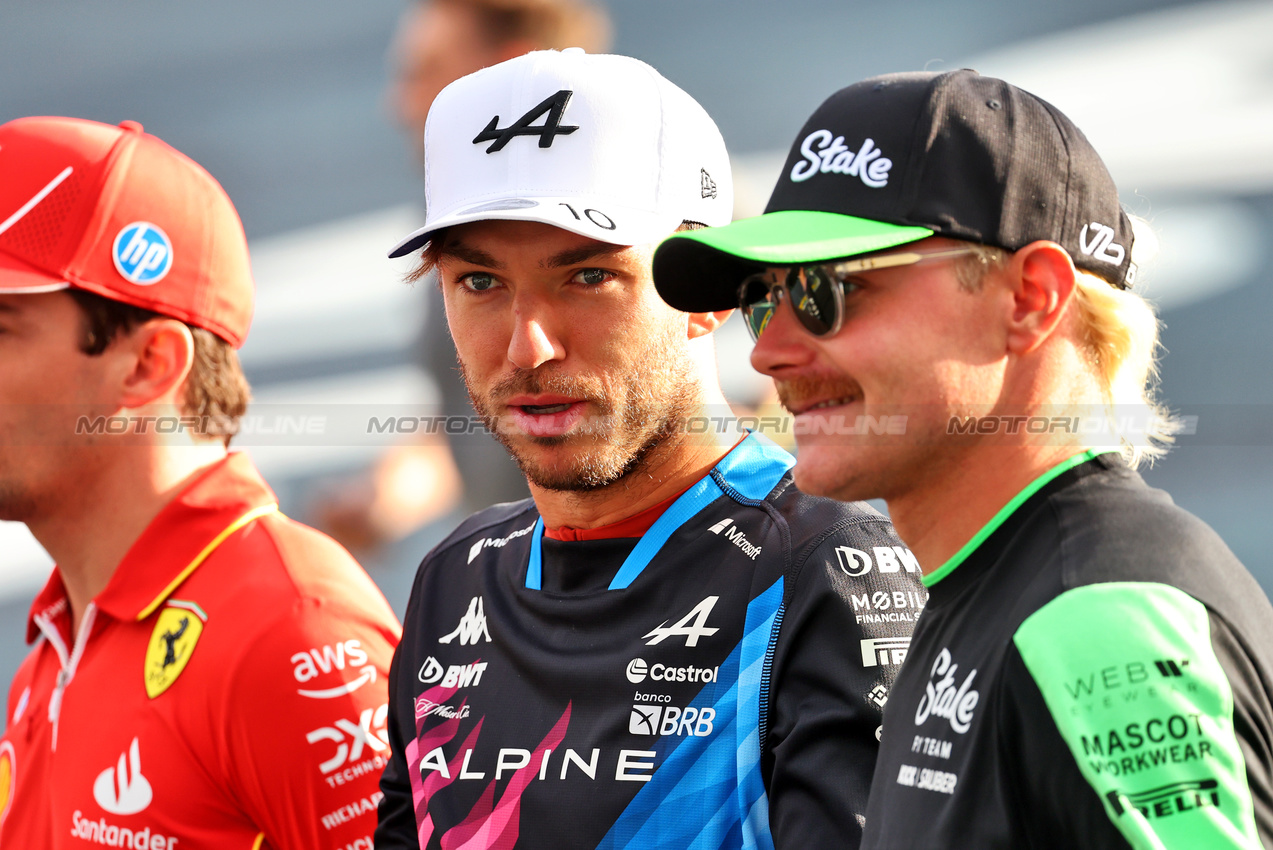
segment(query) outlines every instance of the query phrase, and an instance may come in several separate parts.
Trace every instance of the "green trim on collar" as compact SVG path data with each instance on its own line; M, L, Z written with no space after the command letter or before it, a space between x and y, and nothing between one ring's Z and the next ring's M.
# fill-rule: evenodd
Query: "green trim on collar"
M1115 451L1116 449L1107 448L1103 449L1091 449L1071 457L1048 470L1030 483L1011 500L958 551L935 571L922 577L923 585L930 588L947 576L959 566L1025 502L1047 484L1068 470L1087 462L1102 454Z

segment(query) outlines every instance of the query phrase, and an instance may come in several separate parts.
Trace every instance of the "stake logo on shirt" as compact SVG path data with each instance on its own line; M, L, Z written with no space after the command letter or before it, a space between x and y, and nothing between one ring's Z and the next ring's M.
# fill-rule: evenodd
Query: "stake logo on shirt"
M170 599L167 606L160 613L151 636L144 663L144 677L146 692L151 699L158 697L172 685L185 669L202 632L207 616L196 603Z

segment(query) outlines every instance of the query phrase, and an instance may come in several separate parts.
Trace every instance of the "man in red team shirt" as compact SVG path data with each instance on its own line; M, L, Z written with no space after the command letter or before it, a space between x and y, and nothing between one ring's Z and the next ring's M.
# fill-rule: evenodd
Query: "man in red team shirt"
M58 564L32 608L27 638L35 644L11 687L0 745L0 846L32 848L368 848L385 753L386 671L400 631L391 609L355 561L333 541L286 518L246 455L227 452L228 434L245 409L249 393L235 354L251 322L253 287L242 224L224 191L202 168L129 121L117 127L69 118L25 118L0 126L0 517L25 522Z

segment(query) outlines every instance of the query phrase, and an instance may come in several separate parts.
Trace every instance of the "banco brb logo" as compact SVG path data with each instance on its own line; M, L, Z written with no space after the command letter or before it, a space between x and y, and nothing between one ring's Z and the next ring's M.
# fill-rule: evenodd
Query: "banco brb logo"
M112 258L117 269L123 277L135 284L150 285L157 283L170 271L173 259L172 244L166 233L156 225L145 221L130 223L118 233L112 246Z

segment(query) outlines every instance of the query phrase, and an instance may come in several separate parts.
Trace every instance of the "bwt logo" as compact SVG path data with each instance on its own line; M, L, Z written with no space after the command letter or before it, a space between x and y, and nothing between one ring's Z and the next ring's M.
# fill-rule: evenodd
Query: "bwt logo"
M171 269L173 257L171 240L163 230L150 222L135 222L128 225L117 234L112 247L112 257L115 267L124 278L137 285L152 285L162 280Z
M902 546L873 547L874 561L880 573L896 573L903 569L910 573L919 573L920 569L917 559L910 550ZM845 546L840 546L835 549L841 571L851 577L860 577L870 572L873 564L872 557L862 550Z
M450 665L445 668L431 655L424 663L418 673L419 681L425 684L441 683L441 687L448 688L461 688L479 685L483 674L489 663L480 661L462 665Z

